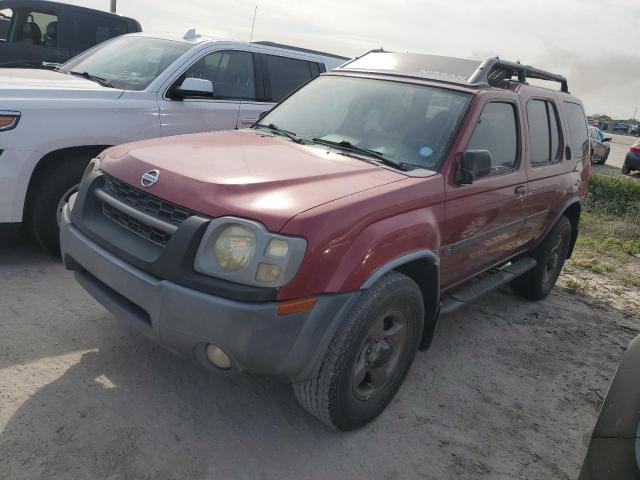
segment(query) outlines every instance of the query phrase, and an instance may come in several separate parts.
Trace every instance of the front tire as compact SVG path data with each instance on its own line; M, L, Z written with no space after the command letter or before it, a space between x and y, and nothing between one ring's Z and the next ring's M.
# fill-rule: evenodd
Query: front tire
M350 430L362 426L380 414L394 397L404 380L417 352L424 321L424 307L421 291L415 282L403 274L394 272L385 276L362 294L345 318L331 341L317 374L304 382L292 385L297 399L306 410L331 428L342 430Z
M42 247L55 255L59 255L59 229L58 224L61 210L68 199L77 190L84 171L90 159L82 157L70 157L63 159L59 159L44 167L39 173L30 189L33 193L30 199L27 220L27 228L33 239Z
M562 216L547 236L534 252L532 256L536 259L537 263L536 267L517 278L511 284L512 288L517 294L530 300L542 300L548 295L555 284L564 264L570 246L572 230L571 222L566 216Z

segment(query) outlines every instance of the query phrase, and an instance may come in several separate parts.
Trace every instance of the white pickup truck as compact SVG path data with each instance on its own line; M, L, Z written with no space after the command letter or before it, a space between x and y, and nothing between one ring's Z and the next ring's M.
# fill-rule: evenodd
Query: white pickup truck
M248 127L277 102L314 77L343 63L347 58L266 42L249 43L214 40L198 35L192 30L183 35L130 34L107 41L74 58L56 70L0 69L0 240L23 225L39 244L55 253L59 249L57 219L65 201L76 189L83 172L90 159L107 147L136 140L171 135Z

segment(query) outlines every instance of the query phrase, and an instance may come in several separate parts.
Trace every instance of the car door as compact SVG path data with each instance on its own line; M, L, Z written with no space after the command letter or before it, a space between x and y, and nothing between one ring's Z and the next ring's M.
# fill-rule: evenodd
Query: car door
M240 106L243 101L252 102L256 100L256 84L253 57L251 51L236 49L209 51L191 64L185 70L170 86L159 101L162 136L212 131L235 129L237 125ZM181 85L185 78L197 78L209 80L213 83L213 96L209 98L178 98L173 92L175 87Z
M3 21L5 25L9 18L10 24L2 43L3 51L0 55L0 64L7 64L11 66L18 66L41 67L44 62L55 62L58 57L58 46L55 36L56 26L58 22L60 10L44 4L43 8L9 8L1 10Z
M473 130L463 150L488 150L491 154L491 168L488 174L475 180L470 185L458 185L455 180L456 170L450 169L446 186L445 211L445 225L443 231L441 255L441 284L446 290L481 272L505 261L518 252L523 244L522 236L527 179L525 169L522 164L523 148L519 106L515 97L505 94L505 96L492 97L475 109L472 120Z

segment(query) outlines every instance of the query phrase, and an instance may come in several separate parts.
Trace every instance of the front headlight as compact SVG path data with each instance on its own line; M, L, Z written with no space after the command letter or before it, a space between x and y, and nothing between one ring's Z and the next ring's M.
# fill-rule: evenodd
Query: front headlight
M194 262L194 269L200 273L248 285L271 287L279 287L291 281L300 266L306 250L306 239L286 236L271 233L260 223L253 221L231 217L223 217L212 220L204 234Z
M0 111L0 131L6 131L14 129L17 126L21 116L21 113L16 111Z
M247 266L255 254L256 240L256 235L248 228L238 225L230 225L225 227L218 236L214 248L216 259L223 270L230 272L236 272Z

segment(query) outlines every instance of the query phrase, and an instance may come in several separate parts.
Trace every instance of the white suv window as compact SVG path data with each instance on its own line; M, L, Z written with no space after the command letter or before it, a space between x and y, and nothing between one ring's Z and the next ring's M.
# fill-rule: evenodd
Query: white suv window
M253 60L252 53L245 51L218 51L207 55L198 61L187 70L178 83L179 85L184 78L196 78L207 79L212 82L214 98L230 100L255 100L255 86Z

